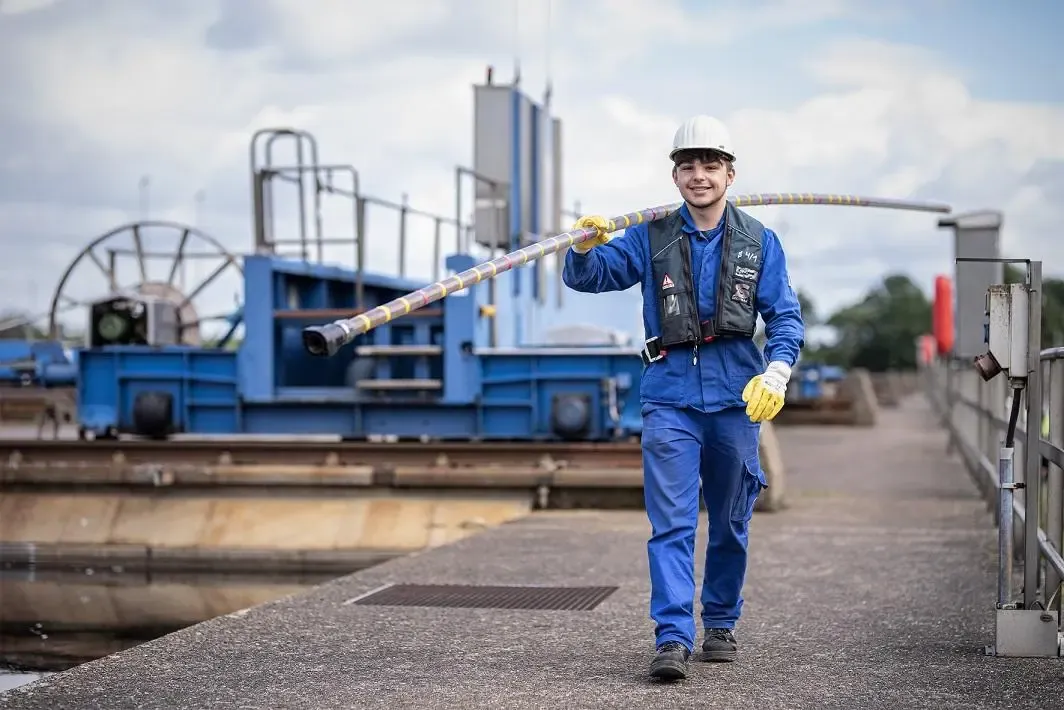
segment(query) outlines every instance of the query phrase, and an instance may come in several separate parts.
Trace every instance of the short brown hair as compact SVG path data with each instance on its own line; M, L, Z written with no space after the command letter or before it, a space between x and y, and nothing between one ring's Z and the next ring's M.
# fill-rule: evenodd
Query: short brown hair
M677 152L673 159L674 167L678 167L681 163L697 161L708 164L720 162L728 170L732 170L732 162L721 152L709 149L688 149Z

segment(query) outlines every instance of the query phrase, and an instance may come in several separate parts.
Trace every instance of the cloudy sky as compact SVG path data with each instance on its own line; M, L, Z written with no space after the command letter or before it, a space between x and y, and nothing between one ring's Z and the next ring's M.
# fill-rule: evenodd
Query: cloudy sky
M236 255L253 244L248 158L250 137L256 129L289 125L315 135L323 163L352 164L369 195L451 217L455 214L454 168L472 163L473 88L493 64L497 83L509 81L519 57L522 87L539 100L550 75L554 88L552 111L565 122L564 201L610 216L677 200L666 157L676 124L696 112L720 116L731 126L738 149L736 192L841 192L950 202L957 212L997 208L1005 212L1004 253L1045 260L1047 273L1064 273L1064 75L1059 71L1064 53L1051 28L1064 26L1064 5L1048 0L1006 4L987 0L903 0L890 5L872 0L404 0L0 0L0 265L5 307L46 312L64 269L87 243L117 227L146 217L194 225ZM794 285L810 292L823 312L855 299L890 271L907 271L929 291L934 274L952 271L949 233L935 228L936 215L827 207L765 207L754 212L783 235ZM633 327L638 298L575 298L537 318L549 322L597 321ZM383 208L370 207L367 236L371 269L396 269L396 218ZM201 314L225 312L243 294L239 274L228 268L196 300ZM431 276L431 220L412 220L407 265L415 278ZM63 292L75 299L97 294L108 286L100 268L83 258ZM336 238L352 234L349 205L332 197L325 207L324 231ZM219 266L209 241L188 248L207 255L178 278L189 290ZM278 230L296 236L294 190L277 191ZM151 250L173 252L180 231L157 229L147 236ZM126 286L141 280L134 259L118 254L118 279ZM131 247L128 232L99 244L96 255ZM147 277L166 280L170 260L158 258ZM349 247L327 253L329 260L348 259ZM291 160L291 149L279 147L277 160Z

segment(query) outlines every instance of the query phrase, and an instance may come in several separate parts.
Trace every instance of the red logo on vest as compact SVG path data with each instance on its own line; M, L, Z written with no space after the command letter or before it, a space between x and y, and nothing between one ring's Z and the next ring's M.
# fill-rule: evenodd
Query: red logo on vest
M663 279L662 286L663 289L673 288L674 284L668 274L665 274Z

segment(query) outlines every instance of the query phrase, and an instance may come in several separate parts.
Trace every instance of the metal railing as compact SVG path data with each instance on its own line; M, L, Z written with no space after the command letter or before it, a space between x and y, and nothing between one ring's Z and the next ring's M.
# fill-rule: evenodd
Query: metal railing
M925 369L926 390L949 435L949 451L958 453L992 510L1001 535L998 604L1005 609L1013 606L1010 597L1013 559L1023 562L1022 603L1014 607L1061 611L1061 583L1064 578L1064 379L1064 347L1042 350L1028 387L1016 392L1021 401L1014 404L1009 380L1001 376L985 382L969 361L945 360ZM1004 476L999 461L1012 454L1011 459L1016 461L1014 487L1009 487L1006 476L1012 476L1011 465ZM1014 442L1004 441L1011 416L1015 419ZM1034 393L1034 401L1028 401L1027 392Z
M398 202L368 195L362 190L359 172L352 165L320 164L316 138L305 131L287 128L261 129L253 135L250 148L250 169L252 177L253 225L256 252L322 263L326 262L325 249L328 245L352 247L355 275L355 305L360 308L364 305L363 270L367 269L369 256L380 257L386 253L397 254L396 275L401 278L411 276L408 261L411 254L410 237L414 218L432 226L432 279L437 280L440 274L444 241L451 241L458 252L469 245L475 225L463 222L461 211L451 218L411 206L405 194ZM294 224L296 229L294 236L278 236L276 228L274 181L288 183L296 187ZM350 203L343 234L326 236L323 215L324 196L346 198ZM395 236L383 234L371 244L367 237L370 207L374 208L375 216L393 217L397 222ZM295 164L279 165L274 160L275 141L287 139L294 143Z

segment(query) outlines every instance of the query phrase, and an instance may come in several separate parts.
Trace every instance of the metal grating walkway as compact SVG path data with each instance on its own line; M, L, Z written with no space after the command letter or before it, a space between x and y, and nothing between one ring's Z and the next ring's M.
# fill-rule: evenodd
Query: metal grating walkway
M393 584L365 596L349 600L349 604L362 605L513 609L534 610L586 611L592 610L619 588L614 586L566 587L518 586Z

